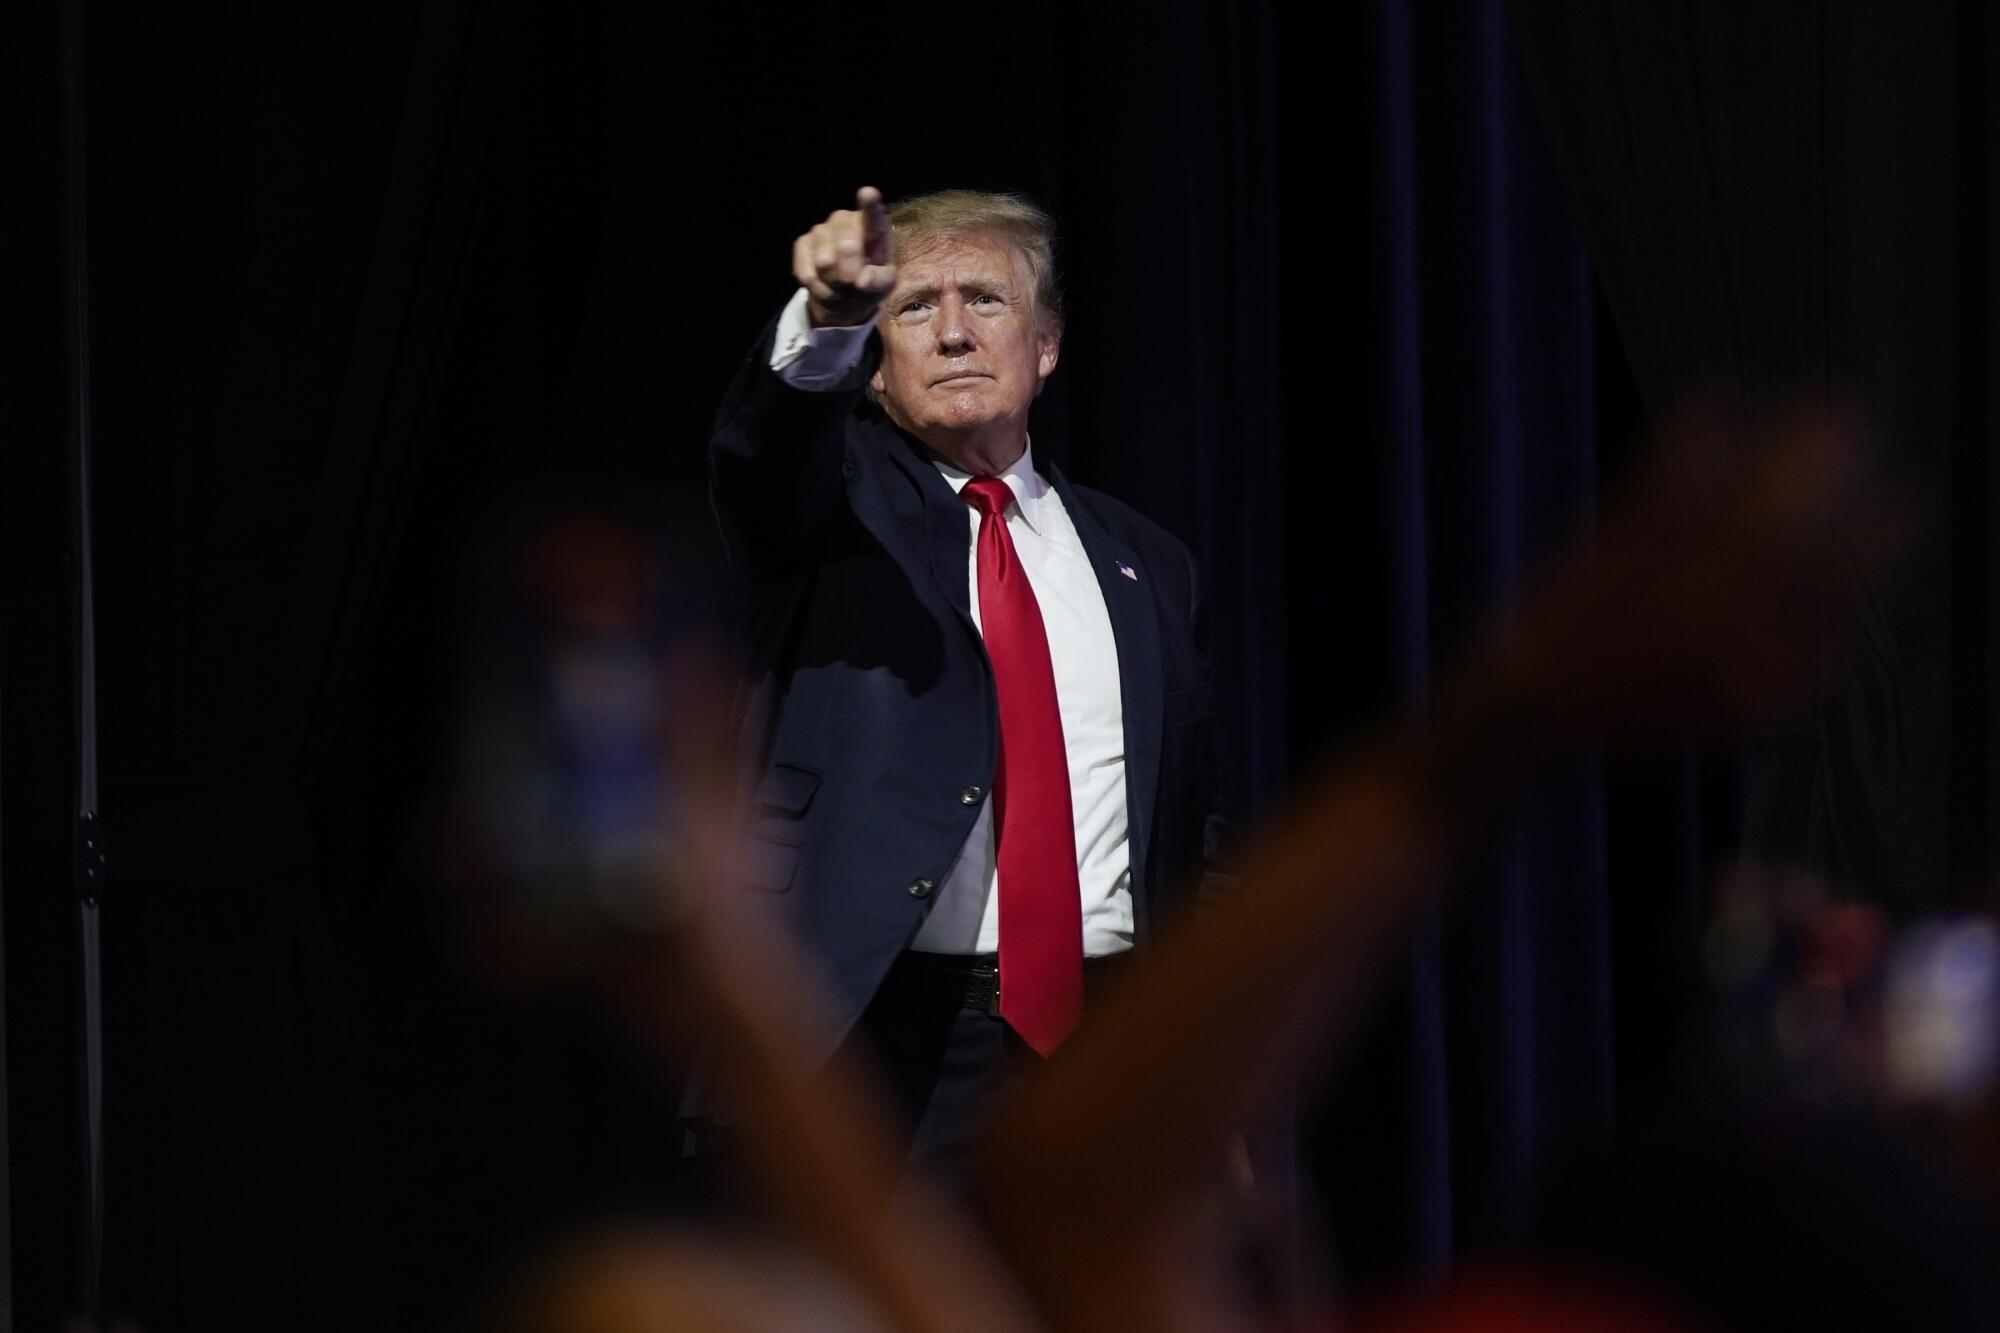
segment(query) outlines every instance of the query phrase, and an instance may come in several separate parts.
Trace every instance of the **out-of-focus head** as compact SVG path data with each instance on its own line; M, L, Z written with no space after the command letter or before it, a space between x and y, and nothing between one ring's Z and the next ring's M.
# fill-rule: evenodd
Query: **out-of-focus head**
M1030 405L1058 361L1063 317L1053 220L1036 205L1019 195L952 190L905 199L891 207L899 274L879 320L884 357L869 386L889 417L898 426L954 461L975 461L981 451L966 449L969 442L1024 439Z

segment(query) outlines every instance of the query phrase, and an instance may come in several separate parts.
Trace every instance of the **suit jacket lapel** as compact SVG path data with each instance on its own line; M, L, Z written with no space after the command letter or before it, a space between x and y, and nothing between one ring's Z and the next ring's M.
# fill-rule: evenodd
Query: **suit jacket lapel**
M1081 502L1059 469L1045 460L1040 467L1060 497L1076 529L1104 597L1117 647L1125 745L1129 856L1135 911L1142 919L1151 909L1145 878L1159 777L1163 724L1163 685L1158 614L1143 570L1132 552L1116 539ZM1129 577L1121 571L1121 564L1139 577Z
M965 629L978 638L977 628L971 618L968 574L971 548L970 525L965 506L936 467L887 427L889 434L883 450L893 462L895 473L882 475L883 486L901 531L921 534L921 556ZM907 488L896 484L897 477L908 482Z

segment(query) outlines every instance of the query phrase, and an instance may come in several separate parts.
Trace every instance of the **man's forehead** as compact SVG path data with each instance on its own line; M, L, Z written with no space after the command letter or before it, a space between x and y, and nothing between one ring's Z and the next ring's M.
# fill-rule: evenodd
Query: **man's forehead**
M975 279L1012 281L1020 269L1021 259L1016 248L1003 239L980 233L936 237L899 257L897 289L937 285L948 278L960 282Z

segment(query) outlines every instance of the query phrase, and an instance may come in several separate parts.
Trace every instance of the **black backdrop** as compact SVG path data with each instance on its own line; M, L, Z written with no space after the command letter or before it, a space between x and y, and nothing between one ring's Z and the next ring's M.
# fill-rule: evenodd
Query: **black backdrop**
M1765 853L1809 865L1904 911L1985 902L1995 836L1993 618L1993 277L1994 32L1988 6L1932 0L1900 7L1843 1L1801 6L1664 5L1576 16L1565 7L1524 0L1515 6L1562 159L1648 404L1658 407L1693 386L1712 383L1743 399L1801 384L1848 393L1866 410L1878 446L1921 491L1927 522L1911 556L1888 576L1853 585L1842 614L1848 634L1833 702L1755 745L1752 834Z
M1028 189L1066 220L1073 323L1036 437L1078 477L1132 500L1192 543L1213 586L1219 672L1253 809L1273 809L1300 767L1403 705L1617 473L1649 405L1718 375L1745 392L1794 376L1856 383L1904 453L1933 448L1949 596L1932 572L1880 591L1872 644L1896 663L1895 765L1884 766L1872 692L1764 748L1748 770L1756 837L1908 907L1984 880L1987 634L1991 111L1963 37L1991 42L1977 3L1814 7L1661 4L1636 28L1524 3L1516 17L1558 152L1550 153L1499 0L1322 7L1169 3L1136 17L1036 2L996 15L898 3L869 14L430 0L420 5L92 7L88 26L107 897L109 1289L151 1329L431 1327L530 1240L582 1215L672 1207L669 1092L579 1012L483 995L455 970L419 847L448 701L463 552L519 497L570 493L645 511L699 486L707 412L734 359L785 293L788 239L867 180L895 195L955 183ZM1736 758L1683 754L1637 768L1582 764L1536 790L1455 905L1425 928L1361 1048L1304 1120L1338 1271L1352 1286L1443 1266L1521 1223L1533 1170L1553 1147L1642 1111L1670 1085L1708 866L1736 840L1746 786ZM26 169L47 204L6 224L51 275L16 310L24 442L7 455L3 810L13 1246L19 1323L46 1328L73 1288L75 1179L64 768L60 319L55 9L20 17ZM1909 58L1885 67L1859 59L1892 36Z

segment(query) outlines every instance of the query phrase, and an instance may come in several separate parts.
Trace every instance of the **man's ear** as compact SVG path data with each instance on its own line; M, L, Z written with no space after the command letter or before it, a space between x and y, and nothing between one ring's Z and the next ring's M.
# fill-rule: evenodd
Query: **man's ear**
M878 398L884 391L884 380L879 367L871 376L868 383L870 389Z
M1045 382L1055 369L1059 359L1062 331L1058 325L1038 330L1038 378Z

